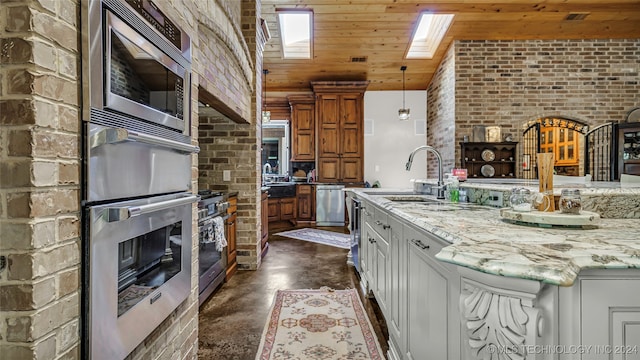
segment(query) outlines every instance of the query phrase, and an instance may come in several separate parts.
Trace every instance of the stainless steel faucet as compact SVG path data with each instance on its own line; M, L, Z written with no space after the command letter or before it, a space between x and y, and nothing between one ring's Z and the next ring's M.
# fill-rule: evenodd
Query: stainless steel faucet
M421 150L426 150L432 153L436 156L438 163L438 178L437 189L438 187L437 198L440 199L444 199L445 197L444 195L445 191L444 187L443 176L442 157L440 153L436 149L428 145L424 145L417 148L412 151L406 164L406 170L409 171L412 165L413 159L416 153Z
M263 173L270 173L272 169L271 165L269 163L265 163L263 167Z

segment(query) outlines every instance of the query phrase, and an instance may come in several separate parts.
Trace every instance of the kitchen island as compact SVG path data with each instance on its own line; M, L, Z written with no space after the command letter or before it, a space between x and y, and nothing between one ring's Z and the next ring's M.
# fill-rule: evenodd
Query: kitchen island
M433 196L415 195L409 190L373 189L347 189L348 193L364 202L361 248L361 275L364 288L375 296L388 324L391 359L481 359L486 358L525 359L640 359L640 220L602 218L594 229L546 228L516 224L502 220L499 208L473 204L454 204L435 200ZM623 189L632 207L640 189ZM600 191L602 196L617 192L612 186ZM500 186L484 185L490 191L501 191Z

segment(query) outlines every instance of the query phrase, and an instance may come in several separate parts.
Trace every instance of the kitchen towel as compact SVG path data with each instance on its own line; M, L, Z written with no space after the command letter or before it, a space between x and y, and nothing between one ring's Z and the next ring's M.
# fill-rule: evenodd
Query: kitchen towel
M213 223L215 243L216 249L218 251L222 251L227 244L227 241L224 232L224 220L219 216L213 219Z

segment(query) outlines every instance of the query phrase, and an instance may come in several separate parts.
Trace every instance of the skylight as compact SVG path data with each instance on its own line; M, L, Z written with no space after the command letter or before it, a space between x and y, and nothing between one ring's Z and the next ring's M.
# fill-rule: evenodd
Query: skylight
M311 59L311 45L312 19L313 11L289 10L278 10L278 20L282 47L283 57L289 59Z
M417 27L414 33L410 47L406 55L407 59L415 59L422 58L429 59L433 57L440 43L447 31L453 19L453 14L438 14L422 13Z

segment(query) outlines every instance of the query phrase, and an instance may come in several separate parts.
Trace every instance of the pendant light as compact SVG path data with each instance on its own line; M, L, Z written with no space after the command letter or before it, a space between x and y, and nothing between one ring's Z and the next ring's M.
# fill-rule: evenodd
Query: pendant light
M401 66L400 70L403 72L403 104L402 108L398 110L399 120L404 121L408 120L410 117L410 109L405 107L405 72L407 68L406 66Z
M262 110L262 123L269 123L270 121L270 111L266 111L266 99L267 79L267 75L270 71L267 69L263 69L264 78L263 83L263 92L262 105L263 103Z

